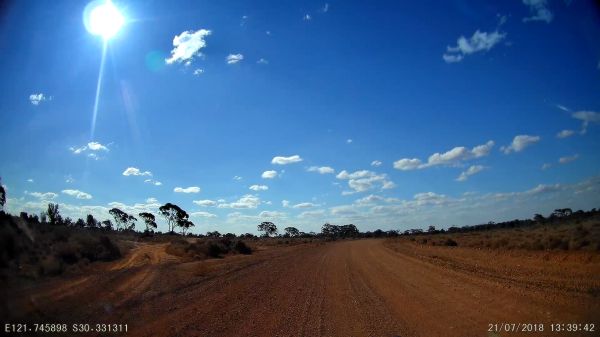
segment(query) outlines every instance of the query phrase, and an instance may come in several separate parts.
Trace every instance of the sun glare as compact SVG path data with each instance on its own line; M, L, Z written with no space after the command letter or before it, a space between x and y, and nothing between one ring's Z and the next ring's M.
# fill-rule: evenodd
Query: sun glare
M101 36L106 40L108 40L118 33L125 21L123 16L111 1L94 1L87 6L85 16L85 22L87 30L92 34Z

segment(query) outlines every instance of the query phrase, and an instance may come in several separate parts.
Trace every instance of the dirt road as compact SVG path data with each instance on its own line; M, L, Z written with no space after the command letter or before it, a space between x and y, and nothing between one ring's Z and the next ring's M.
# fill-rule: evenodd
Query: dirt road
M600 328L599 269L598 260L577 262L585 275L574 281L568 276L544 275L544 270L534 263L505 273L488 268L478 269L476 259L468 269L466 261L452 257L468 254L458 249L442 247L434 251L423 251L415 245L405 244L391 246L383 240L358 240L271 249L249 256L236 256L220 260L180 263L164 257L163 253L149 252L149 247L142 247L128 259L131 268L123 268L126 264L115 264L96 274L51 282L40 288L23 289L16 297L30 300L14 302L14 309L45 320L64 322L95 322L128 323L129 336L420 336L597 336ZM488 323L545 323L545 333L490 333ZM551 323L571 323L595 322L595 333L562 334L549 332ZM139 265L141 251L149 262ZM164 246L155 245L155 249L164 250ZM532 276L520 277L530 271Z

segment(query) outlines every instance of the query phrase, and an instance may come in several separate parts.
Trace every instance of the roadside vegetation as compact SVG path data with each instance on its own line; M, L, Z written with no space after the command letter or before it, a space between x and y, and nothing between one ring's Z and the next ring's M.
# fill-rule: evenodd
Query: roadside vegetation
M446 230L438 230L432 225L427 231L417 230L410 230L403 233L402 237L421 245L444 246L456 246L478 248L504 249L543 250L588 251L600 251L600 211L593 209L589 211L574 211L567 209L558 209L546 217L536 213L532 219L511 221L498 223L491 223L474 226L451 227Z

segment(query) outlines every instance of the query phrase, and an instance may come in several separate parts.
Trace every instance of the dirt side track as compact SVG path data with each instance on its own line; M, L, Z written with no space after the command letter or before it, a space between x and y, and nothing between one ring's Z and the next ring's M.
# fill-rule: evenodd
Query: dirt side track
M430 336L497 336L488 332L488 323L545 323L546 333L499 333L498 336L595 336L600 334L600 302L598 294L598 266L596 262L587 265L591 278L580 288L564 288L559 281L547 280L540 286L538 280L511 282L505 275L501 278L485 273L434 263L412 251L409 245L401 249L390 249L383 240L358 240L272 249L260 252L252 256L236 256L221 260L181 263L164 257L163 252L151 252L148 247L142 247L127 260L131 267L123 269L126 263L107 265L102 272L53 281L13 293L8 303L17 315L10 320L26 317L34 321L128 323L128 336ZM550 323L571 323L595 322L597 332L585 334L549 333ZM140 254L150 262L144 265L137 262ZM164 245L155 245L155 249L164 250ZM450 254L452 248L442 248Z

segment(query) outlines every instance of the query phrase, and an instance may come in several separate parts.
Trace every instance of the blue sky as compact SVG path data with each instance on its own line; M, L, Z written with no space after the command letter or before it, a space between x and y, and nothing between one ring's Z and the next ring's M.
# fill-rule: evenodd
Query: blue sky
M281 228L292 224L304 231L318 231L323 223L355 223L361 230L422 228L432 224L443 227L527 217L560 207L583 208L600 207L600 17L593 1L514 1L495 2L467 1L380 3L341 1L155 1L114 1L127 23L107 44L95 125L92 118L104 40L88 32L82 20L86 4L78 1L17 1L4 6L0 20L0 136L1 148L0 175L8 193L7 211L40 212L48 202L60 203L63 213L76 219L90 212L101 219L109 218L107 210L116 206L128 212L157 211L158 206L170 201L190 212L195 231L254 232L261 221L273 221Z

